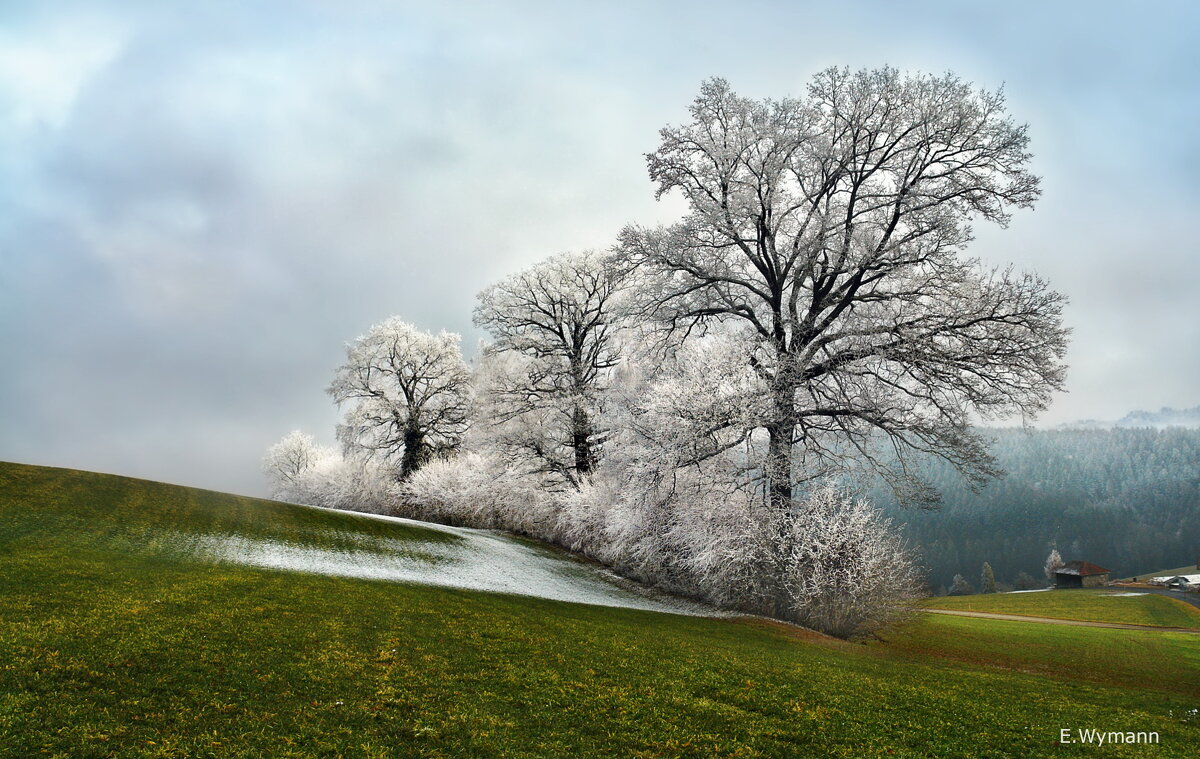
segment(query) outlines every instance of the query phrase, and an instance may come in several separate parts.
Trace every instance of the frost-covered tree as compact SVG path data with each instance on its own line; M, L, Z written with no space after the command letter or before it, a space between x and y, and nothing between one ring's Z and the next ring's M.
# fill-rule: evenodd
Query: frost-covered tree
M991 566L988 562L984 562L982 566L981 577L980 592L986 594L997 592L997 586L993 570Z
M313 437L295 429L279 441L268 448L262 460L262 467L269 480L272 496L277 497L295 484L302 476L331 452L316 443Z
M954 76L903 76L891 69L853 72L832 68L816 75L804 97L776 101L739 98L722 79L707 81L691 108L691 122L663 129L661 146L647 157L659 196L678 190L690 206L684 220L667 228L626 227L620 238L620 256L639 276L641 305L671 344L718 323L739 325L749 348L745 360L765 389L765 406L746 434L760 429L767 439L761 462L771 504L778 513L788 510L797 481L850 455L873 464L906 500L931 503L937 496L901 458L898 467L886 463L876 446L905 453L930 452L947 459L975 483L997 473L984 445L967 427L971 416L1035 415L1062 384L1067 332L1061 324L1062 297L1036 276L986 269L963 255L976 220L1006 225L1013 209L1030 207L1039 195L1039 179L1028 171L1027 132L1007 115L1003 94L976 90ZM726 441L737 446L746 435L734 433Z
M748 365L751 347L738 332L713 328L703 336L687 341L650 372L642 383L625 389L624 395L630 418L628 424L642 445L641 460L662 468L694 466L716 456L732 452L742 461L741 474L745 475L755 467L750 436L755 423L766 411L769 399L763 382ZM734 469L724 467L725 476L737 476Z
M974 588L968 580L960 574L954 576L952 585L948 593L950 595L969 595L975 592Z
M1044 569L1046 579L1052 582L1055 580L1055 572L1064 565L1062 558L1057 549L1052 549L1045 562Z
M603 421L603 398L609 374L619 361L617 303L625 277L608 255L594 252L555 255L480 292L474 315L475 324L488 330L494 339L493 351L517 353L519 361L506 361L506 371L495 372L487 392L492 422L508 426L506 442L541 460L546 471L556 473L575 483L594 469L599 451L608 431Z
M343 422L338 429L338 436L348 451L359 449L399 463L398 479L406 479L437 452L456 448L468 426L470 403L470 372L461 355L460 336L444 331L436 335L423 332L396 317L371 327L368 333L347 346L347 361L338 369L328 391L339 405L350 404Z

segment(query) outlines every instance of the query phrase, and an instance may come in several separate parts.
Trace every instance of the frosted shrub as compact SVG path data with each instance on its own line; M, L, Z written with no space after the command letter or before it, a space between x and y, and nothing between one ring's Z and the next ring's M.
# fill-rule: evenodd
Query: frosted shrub
M525 477L503 466L495 459L478 453L466 452L453 457L431 462L413 474L400 488L398 501L395 507L403 516L466 526L511 530L550 539L554 523L551 499L538 485L536 478Z
M332 508L380 513L385 512L392 497L392 474L384 464L360 455L343 456L334 449L316 444L312 436L294 430L269 449L263 459L263 468L269 479L271 496L282 501Z
M578 488L567 491L559 497L559 508L556 517L556 525L564 546L573 551L580 552L602 559L608 542L606 533L615 496L609 482L602 480L598 482L591 479L580 480Z
M387 513L391 496L392 474L376 462L355 457L344 457L335 453L319 460L292 484L290 500L320 507L374 513Z
M683 549L683 563L698 591L716 605L759 613L770 612L770 590L772 573L770 519L761 497L747 488L739 488L700 476L677 495L675 503L677 517L668 537Z
M591 554L602 561L634 577L652 583L656 580L646 569L661 562L661 558L655 555L654 548L659 543L666 526L661 520L654 519L655 506L638 497L630 488L618 486L610 476L607 481L603 535L601 546Z
M387 513L393 495L394 475L391 468L375 460L360 456L340 456L334 455L321 460L300 482L311 498L307 502L328 508L375 513Z
M527 535L551 542L559 542L556 516L559 505L556 493L545 490L540 477L505 469L501 476L492 481L493 498L500 520L500 528Z
M485 459L477 454L468 453L456 457L431 461L409 477L401 488L401 502L398 506L405 516L423 520L488 527L495 527L497 520L492 512L492 494L488 491L490 468Z
M850 498L831 485L825 484L813 489L806 501L799 503L791 520L785 570L786 587L791 603L791 617L798 623L829 634L844 637L869 633L891 620L919 593L918 572L900 537L891 528L891 523L866 501Z

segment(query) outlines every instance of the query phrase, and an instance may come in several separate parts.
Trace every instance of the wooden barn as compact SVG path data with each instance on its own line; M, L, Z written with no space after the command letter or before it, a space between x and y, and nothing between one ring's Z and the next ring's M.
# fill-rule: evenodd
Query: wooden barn
M1107 584L1109 580L1110 570L1085 561L1071 561L1055 570L1055 587L1060 588L1082 588L1101 587Z

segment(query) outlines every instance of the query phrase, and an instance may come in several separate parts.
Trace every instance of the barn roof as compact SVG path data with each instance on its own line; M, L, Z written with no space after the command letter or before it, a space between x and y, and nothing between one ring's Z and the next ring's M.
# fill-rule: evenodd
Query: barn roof
M1088 562L1075 560L1075 561L1068 562L1056 570L1055 573L1067 575L1086 576L1110 573L1110 570Z

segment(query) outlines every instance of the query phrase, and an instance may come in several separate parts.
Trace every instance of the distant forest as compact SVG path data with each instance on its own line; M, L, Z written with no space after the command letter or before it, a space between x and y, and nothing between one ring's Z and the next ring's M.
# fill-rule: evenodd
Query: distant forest
M944 593L958 573L978 587L982 563L989 562L999 582L1013 584L1021 571L1044 582L1043 564L1051 548L1057 547L1065 561L1083 559L1113 570L1113 578L1183 565L1195 561L1200 550L1200 429L1175 428L1155 429L986 430L998 463L1008 474L976 494L944 463L928 462L928 475L944 496L940 511L919 511L900 508L885 488L876 488L870 496L902 527L928 567L930 590Z

